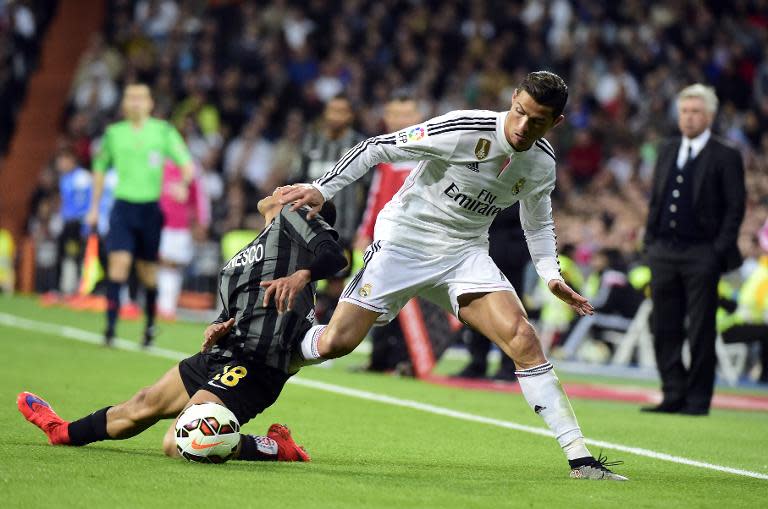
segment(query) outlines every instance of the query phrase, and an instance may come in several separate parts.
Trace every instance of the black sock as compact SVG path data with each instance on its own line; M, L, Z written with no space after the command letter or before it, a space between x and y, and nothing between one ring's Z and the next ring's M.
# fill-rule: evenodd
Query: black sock
M567 460L571 469L577 468L581 466L593 464L596 460L592 455L587 457L579 458L571 460Z
M145 304L146 326L147 329L151 328L154 325L156 312L157 288L145 288Z
M77 446L85 445L93 442L111 439L107 433L106 426L106 414L110 407L106 407L87 416L75 421L69 423L68 430L70 445Z
M258 436L241 434L241 447L238 459L246 461L276 461L278 457L278 446L275 441L265 436Z
M106 294L107 298L107 331L108 335L114 335L115 328L120 306L120 283L109 280L107 284Z

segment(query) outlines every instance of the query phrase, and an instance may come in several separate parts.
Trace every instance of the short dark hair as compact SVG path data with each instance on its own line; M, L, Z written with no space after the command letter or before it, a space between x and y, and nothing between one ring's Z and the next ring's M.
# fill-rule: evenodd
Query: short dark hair
M553 118L559 117L563 112L568 96L568 88L563 79L556 74L548 71L537 71L528 74L518 87L518 91L525 91L539 104L553 109Z
M319 213L323 220L327 223L332 227L335 225L336 219L336 208L334 204L330 200L326 200L323 205Z

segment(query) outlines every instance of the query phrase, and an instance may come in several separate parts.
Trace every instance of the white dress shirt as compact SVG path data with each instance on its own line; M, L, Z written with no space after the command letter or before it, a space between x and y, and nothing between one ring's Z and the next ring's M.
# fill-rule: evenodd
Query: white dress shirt
M688 155L689 147L691 147L691 157L695 159L703 149L711 136L711 129L707 129L696 137L691 139L687 138L683 136L682 139L677 158L677 165L678 169L682 169L688 159Z

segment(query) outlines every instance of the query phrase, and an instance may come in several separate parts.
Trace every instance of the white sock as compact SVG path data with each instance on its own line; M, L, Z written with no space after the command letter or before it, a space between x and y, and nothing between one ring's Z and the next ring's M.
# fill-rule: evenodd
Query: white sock
M586 446L583 438L577 438L570 443L563 447L565 453L568 460L572 460L592 456Z
M301 355L302 359L298 359L298 363L303 366L323 363L326 359L321 356L318 350L318 342L326 326L324 325L316 325L308 330L301 342ZM292 360L292 364L296 364L296 360Z
M159 267L157 272L158 300L157 299L158 310L162 313L171 315L175 314L177 308L178 300L183 281L182 273L179 269L167 267Z
M541 416L565 452L568 459L574 459L590 455L583 441L583 436L570 403L550 363L547 362L541 365L515 372L523 394L530 407Z

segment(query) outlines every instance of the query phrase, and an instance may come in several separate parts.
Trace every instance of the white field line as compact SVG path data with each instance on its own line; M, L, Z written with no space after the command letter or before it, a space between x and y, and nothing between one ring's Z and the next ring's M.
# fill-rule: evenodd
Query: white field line
M425 412L471 422L475 422L537 435L553 437L549 430L468 413L428 404L322 382L295 376L288 381L294 384L328 392ZM768 480L768 474L699 461L646 449L599 440L585 439L587 444L599 447L664 461L722 472L764 480ZM104 341L102 335L72 327L26 319L9 314L0 312L0 324L15 328L54 335L92 344L100 344ZM150 355L175 360L186 358L189 354L155 347L143 349L138 343L115 337L114 347L126 350L143 352Z

